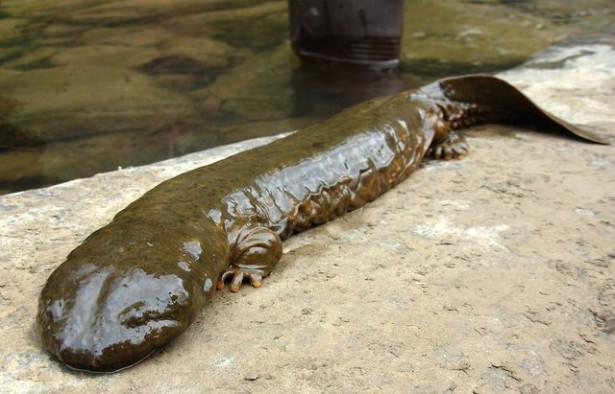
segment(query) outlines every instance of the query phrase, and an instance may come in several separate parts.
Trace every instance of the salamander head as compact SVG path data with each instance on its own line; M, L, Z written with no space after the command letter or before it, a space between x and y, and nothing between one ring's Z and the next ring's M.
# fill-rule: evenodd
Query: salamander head
M42 292L39 305L38 324L45 347L70 368L100 372L110 372L135 364L183 332L189 325L200 308L207 293L207 283L211 283L207 273L199 270L204 261L194 254L200 249L194 242L183 242L176 237L167 237L151 243L153 237L134 239L118 248L118 239L110 241L96 233L70 255L66 261L51 275ZM100 249L101 245L106 246L103 254ZM123 235L112 234L117 238Z
M42 293L39 312L39 324L46 347L62 361L72 368L94 371L113 371L136 363L184 331L193 318L194 302L183 278L171 274L158 276L146 273L142 268L135 268L127 272L118 272L116 267L85 264L77 272L65 274L59 270L51 277Z

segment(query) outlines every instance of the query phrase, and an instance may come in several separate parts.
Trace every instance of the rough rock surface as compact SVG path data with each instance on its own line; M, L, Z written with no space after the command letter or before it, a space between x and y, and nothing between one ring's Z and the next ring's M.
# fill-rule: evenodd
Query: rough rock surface
M111 219L117 211L161 180L266 140L223 147L156 164L112 172L43 189L0 196L0 387L5 391L110 392L142 391L225 392L353 392L365 390L391 392L615 392L615 245L615 148L491 125L471 132L472 154L458 162L429 162L408 180L373 203L334 222L293 237L285 245L286 255L261 289L247 288L238 294L220 293L182 337L157 355L135 367L117 374L93 376L68 371L41 349L34 330L37 297L48 275L81 240ZM567 119L595 127L614 136L615 50L607 44L586 44L552 49L503 77L526 89L540 104Z

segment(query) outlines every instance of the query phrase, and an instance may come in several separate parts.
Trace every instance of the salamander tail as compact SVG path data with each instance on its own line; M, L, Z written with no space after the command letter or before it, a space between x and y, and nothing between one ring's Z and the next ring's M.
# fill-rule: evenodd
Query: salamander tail
M605 138L585 128L569 123L550 113L541 109L525 95L506 81L487 75L471 75L442 79L424 88L423 93L438 101L445 117L453 130L477 124L494 122L521 125L534 125L544 129L564 133L572 137L599 144L611 144Z

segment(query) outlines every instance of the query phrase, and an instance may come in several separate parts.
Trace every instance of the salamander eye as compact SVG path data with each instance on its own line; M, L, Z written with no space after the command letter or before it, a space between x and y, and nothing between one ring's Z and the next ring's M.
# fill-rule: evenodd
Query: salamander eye
M169 317L167 312L165 311L148 310L145 302L141 301L133 304L121 311L118 316L121 322L121 324L128 328L132 328L142 326L152 321L163 320L167 320Z

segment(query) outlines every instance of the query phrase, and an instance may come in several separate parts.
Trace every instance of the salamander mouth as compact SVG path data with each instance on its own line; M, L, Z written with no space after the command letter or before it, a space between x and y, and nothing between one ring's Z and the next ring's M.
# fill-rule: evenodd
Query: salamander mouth
M72 371L81 372L86 372L92 374L101 374L99 375L107 374L111 374L119 372L133 367L139 364L147 359L157 353L159 349L154 349L140 359L130 364L113 368L115 367L111 367L107 369L91 369L91 363L84 367L78 367L78 362L73 365L66 363L62 365L66 368Z
M147 352L133 352L130 361L124 360L114 361L110 361L110 357L105 353L113 353L117 351L112 348L108 348L103 353L98 356L85 351L73 351L73 349L66 349L55 356L61 361L66 368L74 371L98 374L108 374L118 372L132 367L137 365L157 352L160 349L151 349Z

